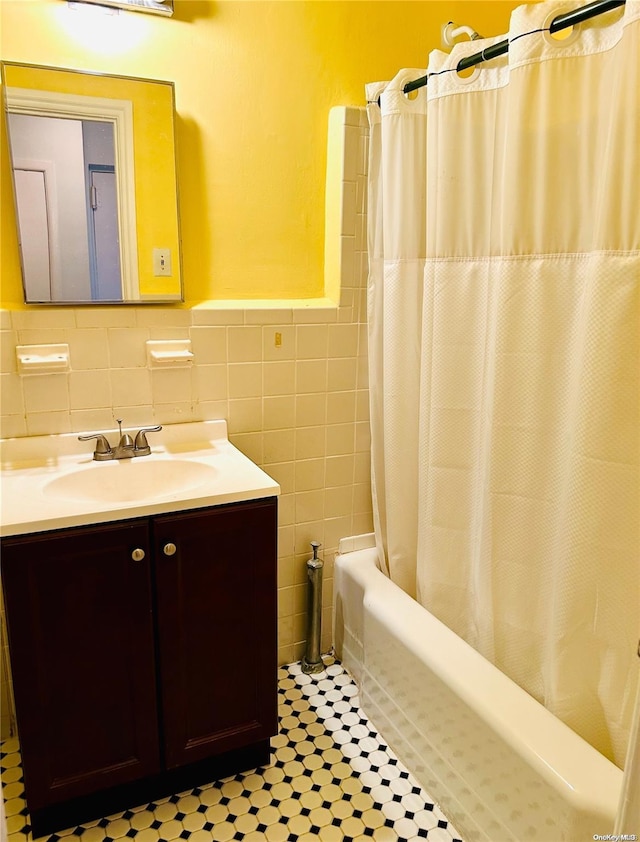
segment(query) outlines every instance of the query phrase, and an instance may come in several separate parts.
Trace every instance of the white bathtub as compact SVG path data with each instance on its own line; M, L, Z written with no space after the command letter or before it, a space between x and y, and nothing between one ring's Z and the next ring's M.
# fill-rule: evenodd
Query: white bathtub
M446 813L467 842L583 842L612 833L623 773L387 578L378 568L372 535L343 539L335 564L334 593L334 641L337 653L360 686L361 705L396 754Z

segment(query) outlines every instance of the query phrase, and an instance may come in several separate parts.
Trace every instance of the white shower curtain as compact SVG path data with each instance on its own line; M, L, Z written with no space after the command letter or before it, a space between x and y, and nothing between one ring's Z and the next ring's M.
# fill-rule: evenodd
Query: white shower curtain
M546 2L517 8L511 17L509 54L478 66L466 79L454 71L460 59L506 36L458 45L450 55L436 51L429 58L429 83L413 100L401 93L405 83L424 74L424 70L402 70L392 82L367 85L370 121L369 226L369 334L373 485L376 534L381 563L396 582L605 755L623 765L635 694L634 662L640 628L639 492L640 84L640 2L628 0L626 7L584 22L562 41L544 31L555 16L584 3Z

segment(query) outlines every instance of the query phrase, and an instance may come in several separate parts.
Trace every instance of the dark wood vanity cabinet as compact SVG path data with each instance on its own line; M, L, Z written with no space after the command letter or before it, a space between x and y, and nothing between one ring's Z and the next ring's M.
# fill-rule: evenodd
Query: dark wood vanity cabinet
M168 794L185 782L191 785L268 761L269 739L277 731L276 644L276 498L2 539L2 567L14 687L27 800L35 832L46 832L119 805Z
M136 521L2 540L2 571L8 623L14 690L29 807L34 810L56 801L73 798L96 789L124 783L157 771L159 760L151 571L149 561L148 527L145 522ZM147 553L145 561L133 562L131 552L140 547Z
M236 506L202 515L199 511L158 517L153 522L156 563L157 603L161 704L164 720L164 750L167 767L172 768L264 739L277 733L276 653L276 519L273 505L256 503L250 507Z

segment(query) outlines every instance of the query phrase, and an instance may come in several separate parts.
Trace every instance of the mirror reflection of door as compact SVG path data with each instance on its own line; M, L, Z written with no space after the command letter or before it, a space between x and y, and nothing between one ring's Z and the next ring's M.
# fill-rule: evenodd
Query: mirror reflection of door
M120 300L122 296L116 186L115 169L106 165L88 164L88 210L91 283L91 300Z
M19 165L20 173L16 179L16 197L21 236L26 295L27 301L68 300L122 300L117 202L115 183L115 150L113 124L108 122L21 114L9 114L14 173ZM99 186L104 198L103 209L96 220L91 205L93 173L99 177L101 170L108 183ZM42 246L33 226L37 224L42 234L46 221L47 245ZM25 232L22 228L22 218L31 220L31 228ZM44 274L47 262L49 266L48 282ZM103 256L107 263L103 269Z
M47 187L51 192L51 186L47 184L48 179L47 166L44 162L39 165L33 160L14 167L14 173L18 222L22 253L24 277L29 279L30 292L38 301L52 301L51 228L48 214ZM24 248L23 243L31 245Z
M85 171L88 229L88 245L90 257L91 289L91 300L119 300L123 299L120 264L119 228L115 163L114 131L112 123L82 119L83 153Z

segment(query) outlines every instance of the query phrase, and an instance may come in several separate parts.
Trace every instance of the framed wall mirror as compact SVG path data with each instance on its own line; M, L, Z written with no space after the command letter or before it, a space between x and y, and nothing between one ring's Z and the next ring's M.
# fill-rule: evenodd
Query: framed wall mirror
M2 61L2 75L25 303L62 304L153 303L183 300L182 289L175 142L175 108L174 85L170 82L98 74Z

